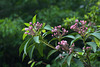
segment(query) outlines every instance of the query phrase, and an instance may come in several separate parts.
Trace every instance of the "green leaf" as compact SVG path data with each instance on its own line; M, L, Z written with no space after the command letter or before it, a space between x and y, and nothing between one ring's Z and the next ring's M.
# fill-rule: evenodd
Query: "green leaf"
M48 54L47 59L54 53L58 50L51 50Z
M39 52L42 57L43 55L43 44L39 44L38 49Z
M68 56L68 54L62 59L61 64L63 64L64 63Z
M28 40L25 40L21 45L19 49L19 56L24 49L24 47L26 43Z
M64 36L64 39L66 37L74 39L76 38L72 35L66 35L68 36Z
M23 36L23 41L27 35L27 34L24 33Z
M44 28L45 24L46 23L43 23L42 28Z
M46 66L46 67L50 67L50 64L49 64L47 65Z
M93 36L100 40L100 33L98 33L94 32L94 33L89 34Z
M77 35L74 40L72 40L70 45L71 45L78 40L82 38L80 35Z
M52 41L58 39L56 38L52 38L48 43L48 44Z
M29 23L23 23L27 26L30 26Z
M31 37L26 43L24 47L24 52L27 56L26 48L27 50L27 47L31 41L32 39Z
M23 52L22 61L23 61L26 56L25 52L24 54Z
M28 64L32 63L32 61L31 59L28 63Z
M33 38L36 43L40 43L39 38L39 36L36 36Z
M73 54L72 54L68 56L67 61L68 66L70 66L70 63L73 56Z
M96 52L96 43L94 42L87 42L87 44L91 46L94 52Z
M82 63L79 59L75 59L75 63L79 66L77 67L84 67L83 61Z
M47 30L42 30L43 33L47 32L45 31Z
M52 30L51 26L49 25L47 25L43 28L47 30Z
M24 28L21 30L24 31L26 29Z
M36 23L36 14L33 18L33 24Z
M34 61L31 65L31 67L33 67L35 63Z
M34 65L38 65L42 63L42 61L39 61L39 62Z
M95 40L95 41L98 47L100 47L100 39L99 41L96 37Z
M32 55L35 47L33 43L32 45L29 46L27 50L27 51L29 55L30 59L32 59Z

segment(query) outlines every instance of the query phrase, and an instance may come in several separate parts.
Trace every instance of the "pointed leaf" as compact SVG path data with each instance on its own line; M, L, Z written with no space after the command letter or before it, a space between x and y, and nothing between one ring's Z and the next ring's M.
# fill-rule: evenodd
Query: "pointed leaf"
M58 39L56 38L52 38L48 43L48 44L52 41Z
M47 59L54 53L58 50L51 50L48 54Z
M36 43L40 43L39 38L39 36L36 36L33 38Z
M33 43L32 45L29 46L27 50L27 51L29 55L30 59L32 59L32 55L35 47Z
M51 26L49 25L47 25L43 28L47 30L52 30Z
M100 47L100 39L99 41L96 37L95 40L95 41L98 47Z
M36 14L33 18L33 24L36 23Z
M23 41L27 35L27 34L24 33L23 36Z
M100 33L98 33L94 32L94 33L89 34L93 36L100 40Z
M76 38L72 35L66 35L68 36L64 36L64 39L66 37L74 39Z
M96 43L94 42L87 42L87 44L91 46L94 52L96 52Z
M34 61L31 65L31 67L33 67L35 63Z
M27 26L30 26L29 23L23 23Z
M42 63L42 61L39 61L39 62L34 65L38 65Z
M42 57L43 55L43 44L39 44L38 49L39 52Z
M84 67L83 61L82 63L79 59L75 59L75 63L79 66L77 67Z
M68 66L70 66L70 63L73 56L73 54L72 54L68 56L67 61Z
M24 31L26 29L24 28L21 30Z
M19 49L19 56L24 49L24 47L26 43L28 40L25 40L21 45Z
M78 40L82 38L80 35L76 35L77 36L73 39L75 40L72 40L70 45L71 45Z
M26 43L24 47L24 52L27 56L26 48L27 50L27 47L31 41L32 39L31 37Z
M23 61L26 56L25 52L24 54L23 52L22 61Z
M68 56L68 54L62 59L61 64L63 64L64 63Z

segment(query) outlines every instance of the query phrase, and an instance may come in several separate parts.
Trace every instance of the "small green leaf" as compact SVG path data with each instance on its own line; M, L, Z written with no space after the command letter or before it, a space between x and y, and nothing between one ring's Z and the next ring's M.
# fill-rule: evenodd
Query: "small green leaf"
M39 36L36 36L33 38L36 43L40 43L39 38Z
M82 63L79 59L75 59L75 63L79 66L77 67L84 67L83 61Z
M66 37L74 39L76 38L72 35L66 35L68 36L64 36L64 39Z
M70 66L70 63L73 56L73 54L72 54L68 56L67 61L68 66Z
M100 40L100 33L98 33L94 32L94 33L89 34L93 36Z
M94 52L96 52L96 43L94 42L87 42L87 44L91 46Z
M47 30L42 30L43 33L47 32L45 31Z
M36 14L33 18L33 24L36 23Z
M52 41L58 39L56 38L52 38L48 43L48 44Z
M47 65L46 66L46 67L50 67L50 64L49 64Z
M95 40L95 41L98 47L100 47L100 39L99 41L96 37Z
M48 54L47 59L54 53L58 50L51 50Z
M19 49L19 56L24 49L24 47L26 43L28 40L25 40L21 45Z
M77 54L81 55L85 54L82 52L77 52Z
M68 56L68 54L62 59L61 64L63 64L64 63Z
M21 30L24 31L26 29L24 28Z
M23 52L22 61L23 61L26 56L25 52L24 54Z
M32 59L32 55L35 47L33 43L32 45L29 46L27 50L27 51L29 55L30 59Z
M28 63L28 64L32 63L32 61L31 59Z
M27 56L26 48L27 50L27 47L31 41L32 39L31 37L26 43L24 47L24 52Z
M82 38L81 36L77 35L74 40L72 40L70 45L71 45L78 40Z
M33 67L35 63L34 61L31 65L31 67Z
M34 65L38 65L42 63L42 61L39 61L39 62Z
M43 28L47 30L52 30L51 26L49 25L47 25Z
M44 28L45 24L46 23L43 23L42 28Z
M23 36L23 41L27 35L27 34L24 33Z
M39 44L38 49L39 52L42 57L43 55L43 44Z
M30 26L29 23L23 23L27 26Z

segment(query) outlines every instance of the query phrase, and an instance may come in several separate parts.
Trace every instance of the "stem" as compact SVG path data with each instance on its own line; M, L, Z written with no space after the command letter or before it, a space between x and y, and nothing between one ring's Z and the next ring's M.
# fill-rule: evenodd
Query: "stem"
M41 42L48 46L49 47L50 47L56 50L55 47L42 40L41 41Z
M86 52L86 48L85 37L83 37L83 42L85 47L85 51L87 54L87 56L86 56L88 60L88 64L89 62L88 67L92 67L91 66L90 60L88 55L89 55L87 51Z
M89 63L89 67L91 67L91 65L88 53L87 54L88 61Z

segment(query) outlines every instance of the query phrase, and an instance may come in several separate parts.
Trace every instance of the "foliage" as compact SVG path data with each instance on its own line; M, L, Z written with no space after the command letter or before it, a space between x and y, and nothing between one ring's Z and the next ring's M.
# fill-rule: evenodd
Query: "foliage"
M83 67L92 67L91 61L93 63L97 58L98 57L100 56L99 53L99 48L100 50L99 46L100 44L96 44L96 41L100 40L100 31L97 27L97 26L93 26L92 28L91 24L92 25L91 21L90 23L87 23L87 21L81 20L80 21L77 19L75 20L75 24L70 27L70 29L76 32L75 35L73 32L69 34L66 33L68 33L68 31L62 27L60 26L62 25L56 26L53 28L48 25L43 24L38 22L36 23L36 14L33 18L34 21L35 19L35 21L29 23L29 25L24 24L28 27L24 29L25 33L24 34L26 34L30 36L31 36L31 38L27 40L25 40L25 42L21 45L19 49L19 53L21 54L23 50L23 60L28 53L29 56L31 61L32 59L32 53L34 53L34 49L30 48L31 46L36 47L36 48L42 57L44 56L44 51L43 53L44 45L45 45L53 49L54 50L51 50L48 54L47 58L48 58L53 54L59 52L59 54L54 61L58 62L58 67L60 66L63 67L70 66L72 62L75 63L75 61L77 65ZM52 41L55 40L54 38L56 38L56 41L53 42L55 42L55 46L53 43L48 42L45 38L46 36L51 35L51 33L53 38L51 39ZM74 43L79 40L83 40L82 41L84 45L82 48L79 48L75 46L78 44L74 44ZM71 38L71 41L69 45L67 41L66 40L67 38ZM50 64L45 63L41 62L42 63L45 65L47 66L45 67L50 67ZM35 64L35 60L33 60L31 65L33 66ZM47 30L43 34L42 30ZM87 41L88 38L90 38L90 41ZM31 43L35 44L33 45L29 44ZM97 28L96 29L92 29L95 27ZM76 50L76 49L80 49L80 50ZM31 50L30 52L27 50ZM30 58L30 54L31 52L31 56ZM48 34L46 33L51 32ZM68 35L66 36L65 36L66 34ZM24 37L26 35L22 36ZM81 52L79 51L81 50ZM51 65L52 67L52 64Z

